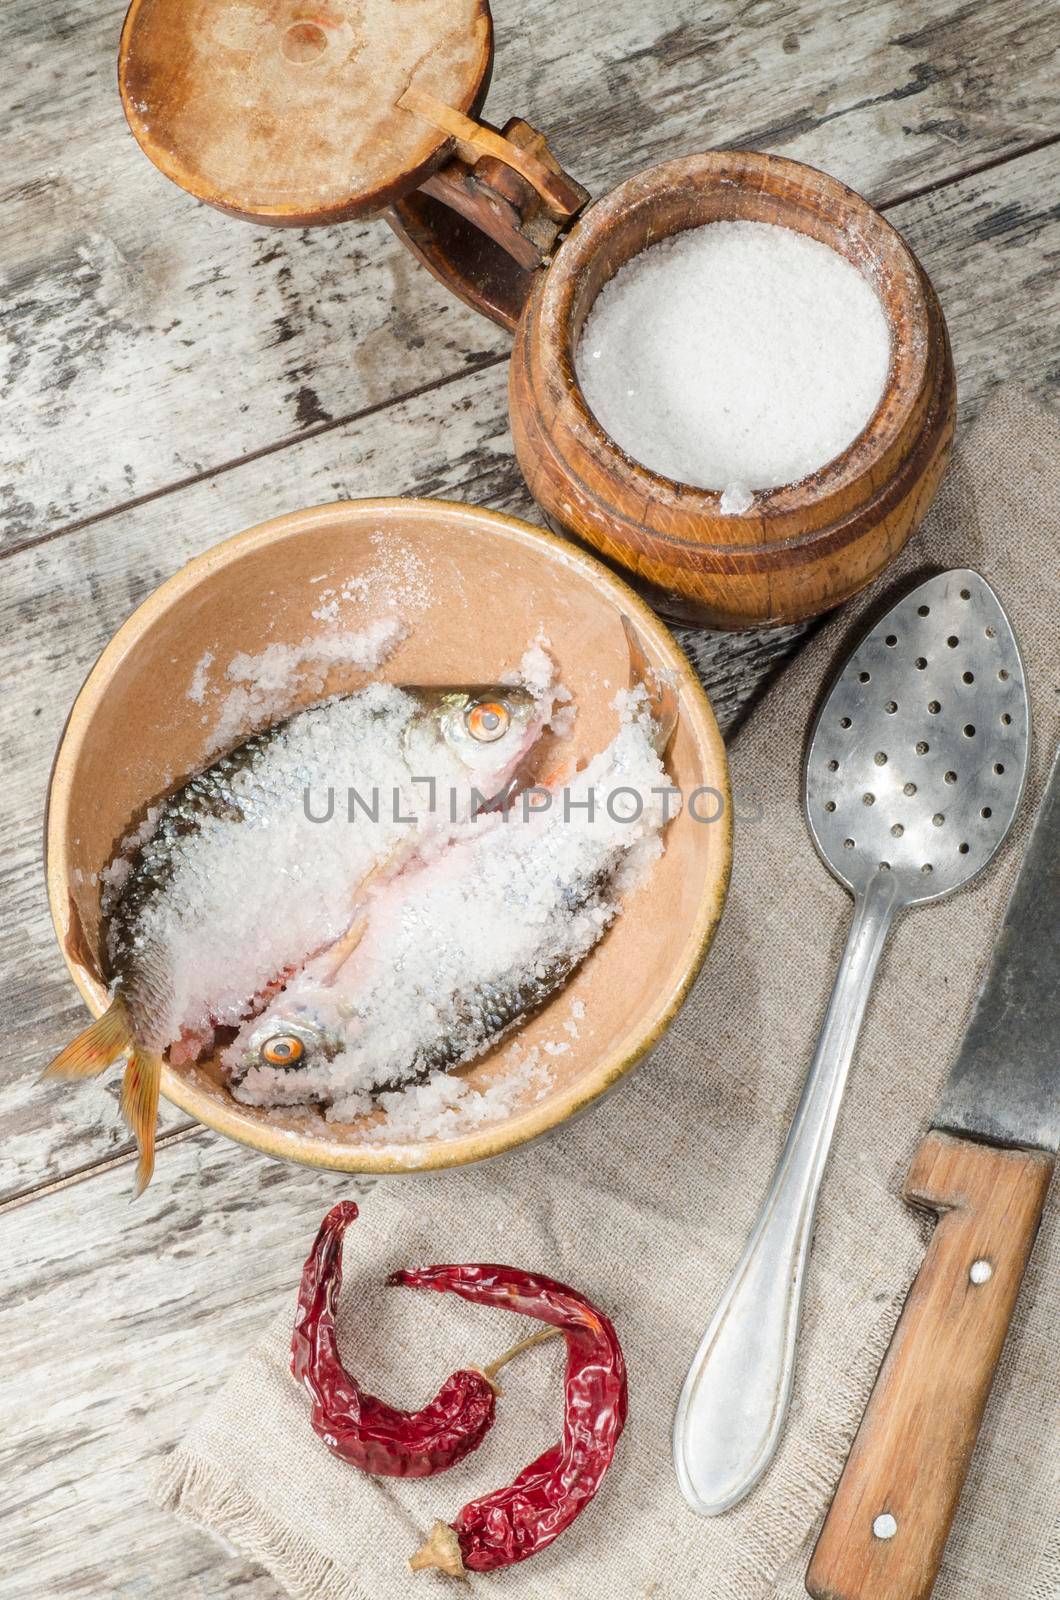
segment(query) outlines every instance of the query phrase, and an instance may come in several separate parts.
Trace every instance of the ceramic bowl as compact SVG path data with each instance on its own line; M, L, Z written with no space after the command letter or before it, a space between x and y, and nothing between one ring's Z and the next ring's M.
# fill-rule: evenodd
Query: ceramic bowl
M370 1120L330 1124L318 1112L250 1108L233 1100L213 1062L163 1067L162 1094L181 1110L231 1138L277 1158L335 1170L382 1172L447 1167L500 1153L556 1126L597 1098L645 1054L673 1018L706 954L725 900L732 851L726 754L709 703L677 644L644 603L594 558L515 518L453 503L394 499L337 503L282 516L207 550L155 591L112 638L77 696L58 751L50 788L47 828L47 880L55 929L75 982L95 1015L107 1004L100 959L99 874L145 808L208 761L224 717L229 745L262 723L262 710L233 698L228 668L236 656L364 625L385 610L401 609L411 629L379 673L397 684L487 683L515 664L536 634L542 631L578 706L573 745L585 757L605 746L617 725L612 696L630 677L622 614L632 618L651 662L676 673L681 714L666 765L684 794L703 786L721 795L725 814L713 824L695 820L687 808L668 827L665 854L606 937L560 995L513 1037L461 1074L480 1088L515 1070L535 1046L548 1066L549 1084L513 1097L497 1120L410 1142L367 1137ZM265 720L366 681L347 666L333 666L324 678L291 682ZM700 801L700 815L711 815L718 805Z

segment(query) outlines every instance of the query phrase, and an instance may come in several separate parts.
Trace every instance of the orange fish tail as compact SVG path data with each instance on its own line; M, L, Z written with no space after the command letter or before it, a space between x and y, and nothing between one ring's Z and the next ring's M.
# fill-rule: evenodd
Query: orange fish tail
M139 1160L136 1173L135 1196L142 1194L153 1174L155 1141L162 1059L160 1054L135 1047L125 1071L120 1102L121 1113L136 1139L139 1149Z
M124 1001L119 996L114 999L105 1013L82 1032L56 1056L42 1074L42 1078L56 1077L77 1080L95 1077L133 1049L132 1031Z

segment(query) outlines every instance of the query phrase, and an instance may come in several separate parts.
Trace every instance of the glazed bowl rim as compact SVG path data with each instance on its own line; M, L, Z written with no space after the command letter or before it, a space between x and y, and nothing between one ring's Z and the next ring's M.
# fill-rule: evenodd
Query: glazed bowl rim
M52 924L71 977L94 1017L102 1014L110 999L105 985L77 957L70 942L70 869L66 844L73 778L78 755L97 708L127 656L160 615L178 605L202 583L251 552L353 512L356 519L400 507L402 515L426 522L440 513L529 546L587 575L598 592L628 613L681 683L683 711L689 720L711 784L723 797L724 819L712 831L713 845L695 919L681 949L676 977L665 992L658 994L635 1037L605 1051L595 1065L563 1090L494 1124L444 1140L426 1139L402 1145L326 1139L252 1119L233 1099L219 1100L164 1060L160 1091L170 1103L209 1128L268 1156L320 1169L375 1174L434 1170L468 1164L513 1149L557 1126L600 1097L656 1044L681 1006L710 948L726 899L732 859L732 808L727 756L711 705L695 672L663 622L631 588L593 556L521 518L456 501L430 498L375 497L331 502L282 514L215 544L192 559L150 593L116 631L91 668L77 694L59 742L48 787L45 829L45 869Z

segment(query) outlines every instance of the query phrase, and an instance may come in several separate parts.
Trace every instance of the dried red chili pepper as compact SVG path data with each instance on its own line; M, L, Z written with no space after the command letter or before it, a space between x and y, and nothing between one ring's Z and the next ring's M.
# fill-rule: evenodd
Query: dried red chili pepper
M341 1286L341 1248L346 1228L358 1215L357 1205L347 1200L334 1206L324 1219L304 1267L291 1346L291 1371L311 1396L313 1429L336 1456L371 1474L422 1478L453 1465L478 1446L494 1421L496 1388L485 1373L470 1369L451 1374L427 1407L412 1413L395 1409L364 1391L344 1369L338 1351L334 1313Z
M452 1525L437 1521L426 1544L409 1563L414 1571L435 1566L456 1576L508 1566L543 1550L568 1526L596 1494L623 1429L628 1404L624 1358L611 1321L575 1291L549 1278L498 1265L444 1265L397 1272L388 1281L393 1284L455 1292L471 1302L509 1309L552 1324L563 1332L568 1348L562 1440L529 1465L512 1484L464 1506Z

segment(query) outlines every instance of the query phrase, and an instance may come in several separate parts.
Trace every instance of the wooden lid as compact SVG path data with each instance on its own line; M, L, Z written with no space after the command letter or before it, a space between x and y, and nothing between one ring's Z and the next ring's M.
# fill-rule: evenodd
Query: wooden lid
M396 104L411 86L464 113L475 108L488 82L492 56L492 29L488 0L260 0L257 4L212 0L131 0L120 43L119 82L126 116L142 149L165 174L199 199L251 220L294 226L370 215L413 188L442 160L452 140L448 134Z

